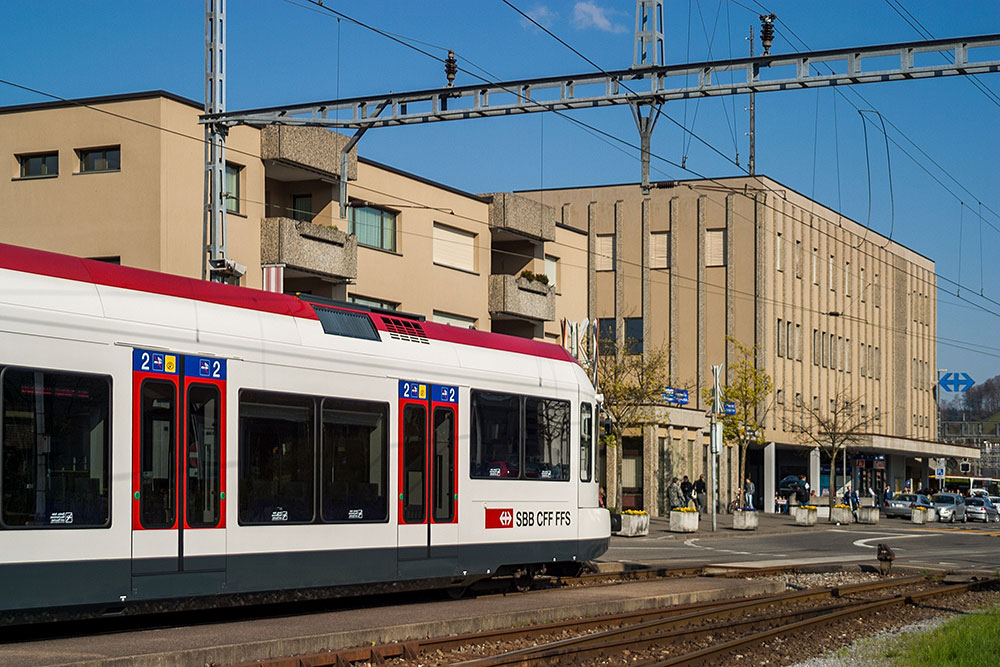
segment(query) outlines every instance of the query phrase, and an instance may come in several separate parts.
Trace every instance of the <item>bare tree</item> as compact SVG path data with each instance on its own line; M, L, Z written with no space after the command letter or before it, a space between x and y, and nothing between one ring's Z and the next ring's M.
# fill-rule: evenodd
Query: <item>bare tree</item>
M832 509L836 499L836 460L840 453L851 446L855 446L864 440L874 422L874 418L862 410L860 399L853 397L844 389L840 389L830 401L829 409L825 409L822 404L807 405L801 400L793 408L793 419L786 421L786 428L796 434L802 443L818 447L830 462L830 483L829 504Z
M664 404L662 393L668 381L667 368L667 348L644 345L641 353L634 353L634 340L601 341L599 354L597 358L597 385L604 398L603 409L610 418L614 442L608 439L608 456L614 456L615 466L614 480L609 480L608 507L622 508L622 441L625 430L662 422Z
M756 348L749 348L734 338L726 337L735 348L739 358L728 367L728 381L722 389L722 401L734 404L735 414L721 416L723 431L723 440L737 444L739 448L738 479L740 506L745 506L745 495L742 491L745 477L747 451L750 446L762 444L764 437L764 421L771 407L770 398L773 386L772 381L768 373L756 366ZM704 391L706 403L711 401L711 388L706 388Z

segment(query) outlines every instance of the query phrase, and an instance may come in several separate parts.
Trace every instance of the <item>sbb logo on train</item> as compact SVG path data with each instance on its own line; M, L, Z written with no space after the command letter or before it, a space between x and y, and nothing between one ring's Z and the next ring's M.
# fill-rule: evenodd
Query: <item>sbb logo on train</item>
M498 528L527 527L570 526L572 522L571 512L567 511L541 510L534 511L530 510L519 510L515 512L512 508L486 508L485 525L487 529Z

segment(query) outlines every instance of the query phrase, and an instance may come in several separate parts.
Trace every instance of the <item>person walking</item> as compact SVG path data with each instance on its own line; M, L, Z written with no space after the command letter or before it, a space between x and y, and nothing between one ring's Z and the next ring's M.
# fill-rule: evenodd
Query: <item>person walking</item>
M707 487L704 473L692 484L692 489L694 493L699 512L703 513L707 513Z
M667 497L670 509L679 508L684 505L683 496L680 486L678 482L678 478L673 477L667 491Z
M747 477L744 486L744 493L745 499L744 508L752 510L754 509L754 502L755 486L749 477Z
M680 485L681 493L682 491L684 505L688 506L692 497L692 490L693 486L687 475L684 475Z

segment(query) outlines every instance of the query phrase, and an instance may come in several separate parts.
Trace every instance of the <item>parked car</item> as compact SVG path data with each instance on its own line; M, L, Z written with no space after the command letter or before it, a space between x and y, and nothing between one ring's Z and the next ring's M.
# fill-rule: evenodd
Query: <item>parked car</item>
M939 521L951 522L960 521L966 522L968 518L966 510L966 506L964 498L960 494L948 493L940 493L934 495L931 499L934 507L937 511Z
M983 521L984 523L991 522L1000 522L1000 512L988 498L983 496L981 497L973 497L966 500L966 506L969 519Z
M1000 496L996 496L990 495L992 496L988 496L988 498L993 505L1000 510Z
M897 517L910 518L912 510L915 506L929 507L933 506L931 500L926 496L921 494L905 493L900 492L885 501L883 510L887 518Z

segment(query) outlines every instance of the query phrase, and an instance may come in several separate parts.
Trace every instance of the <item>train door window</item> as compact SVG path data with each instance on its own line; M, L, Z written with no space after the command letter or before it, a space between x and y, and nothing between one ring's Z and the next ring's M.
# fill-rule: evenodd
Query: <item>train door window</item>
M388 518L388 404L324 399L322 409L322 476L321 489L323 522L385 522Z
M169 528L174 526L176 513L177 490L176 475L176 386L171 382L148 380L142 383L140 405L140 524L146 528Z
M521 437L520 400L518 396L472 390L471 395L470 475L474 478L518 478L520 474L520 441Z
M569 480L569 402L527 397L525 401L524 446L524 477L530 479L553 480Z
M433 460L433 518L435 522L450 522L454 517L454 481L455 477L454 460L455 411L450 408L435 408L434 414L433 441L434 445Z
M240 443L239 520L241 524L269 524L310 523L314 517L314 402L313 398L257 391L243 391L240 396Z
M219 388L213 385L195 384L190 386L187 393L186 512L187 524L192 527L216 527L220 521L221 489L220 397Z
M425 504L426 491L425 486L426 473L426 410L424 406L411 404L404 407L403 422L403 489L401 490L403 498L403 520L408 523L422 523L426 517Z
M0 405L2 441L0 456L1 479L0 484L0 517L4 528L29 527L102 527L110 525L109 479L110 381L107 377L6 368L0 370Z
M585 482L590 482L592 477L593 426L593 413L591 405L587 403L581 403L580 428L580 481Z

